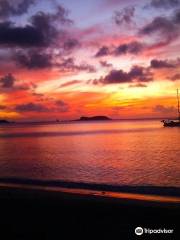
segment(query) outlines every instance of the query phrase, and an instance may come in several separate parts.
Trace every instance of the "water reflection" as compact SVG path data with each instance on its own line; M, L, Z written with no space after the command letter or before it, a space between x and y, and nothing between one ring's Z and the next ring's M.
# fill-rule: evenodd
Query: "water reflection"
M180 129L176 128L171 129L162 127L160 122L156 121L115 121L111 122L81 123L46 125L15 125L8 127L0 127L0 177L8 176L29 178L42 179L56 179L74 181L102 183L125 185L149 185L172 186L180 186L179 172L180 168L178 162L180 151L179 147L180 133Z

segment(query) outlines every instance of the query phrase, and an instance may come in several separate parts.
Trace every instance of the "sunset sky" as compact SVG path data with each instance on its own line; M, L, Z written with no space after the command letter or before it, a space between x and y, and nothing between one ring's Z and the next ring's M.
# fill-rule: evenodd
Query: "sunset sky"
M112 118L139 118L176 116L177 112L176 90L180 85L180 0L86 0L4 0L0 0L0 119L6 119L18 121L27 121L76 119L82 116L106 115Z

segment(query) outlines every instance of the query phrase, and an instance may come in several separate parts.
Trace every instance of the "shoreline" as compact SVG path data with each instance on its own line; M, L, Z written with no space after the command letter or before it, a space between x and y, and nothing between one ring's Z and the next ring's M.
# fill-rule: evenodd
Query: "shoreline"
M0 184L12 186L10 185L17 185L27 187L25 186L38 187L43 187L69 189L73 189L86 190L104 192L124 193L152 195L163 196L179 197L180 199L180 187L170 186L140 186L136 185L132 186L126 185L113 185L102 183L97 183L75 182L71 181L55 180L47 180L37 179L23 178L3 177L5 178L0 178Z
M26 193L30 192L46 194L52 193L57 195L57 197L61 197L61 195L63 195L67 197L85 198L92 198L100 200L104 199L108 201L111 201L115 199L119 200L119 202L121 202L125 201L130 203L131 204L136 204L151 205L162 204L162 206L166 206L175 207L179 205L180 207L180 197L175 196L151 194L143 193L127 192L117 192L97 190L72 188L61 187L49 186L40 186L20 184L16 184L10 183L12 184L3 183L5 184L0 183L0 199L2 198L6 198L6 195L2 195L5 193L3 192L7 193L14 192L14 197L15 199L21 197ZM21 191L23 195L18 195L17 192Z
M95 236L99 236L100 239L104 238L115 239L118 237L124 239L135 239L134 229L137 227L174 229L174 234L170 237L177 236L179 229L180 205L179 198L175 197L170 198L167 196L161 197L153 195L146 195L147 198L144 198L143 194L98 191L94 190L72 188L45 186L37 186L29 184L0 183L0 204L1 218L0 222L2 231L4 231L8 239L57 239L62 239L62 235L66 239L70 238L73 232L74 237L86 239L88 235L93 240Z

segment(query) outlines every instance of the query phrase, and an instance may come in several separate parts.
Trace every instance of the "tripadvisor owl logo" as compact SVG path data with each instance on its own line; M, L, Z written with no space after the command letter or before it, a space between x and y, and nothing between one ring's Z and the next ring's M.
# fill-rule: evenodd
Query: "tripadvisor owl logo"
M139 227L135 228L135 234L138 235L142 235L143 233L143 228Z
M149 234L172 234L174 233L174 229L168 229L164 228L152 229L148 228L136 227L135 229L135 233L136 235Z

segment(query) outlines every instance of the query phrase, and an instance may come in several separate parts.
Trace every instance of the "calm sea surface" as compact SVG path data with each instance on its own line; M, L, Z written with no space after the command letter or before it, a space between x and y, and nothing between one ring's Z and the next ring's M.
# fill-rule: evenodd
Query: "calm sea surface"
M180 186L180 128L164 128L160 121L119 121L79 123L59 124L34 125L30 124L22 125L18 124L16 125L0 126L0 177L11 177L41 179L52 180L61 180L96 183L105 183L119 185L140 185L169 186Z

